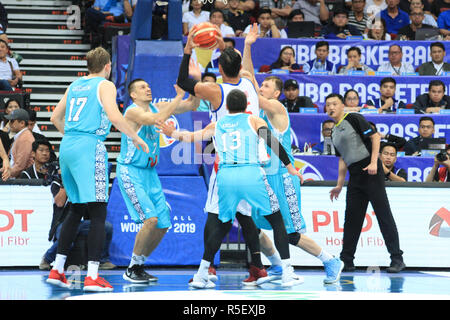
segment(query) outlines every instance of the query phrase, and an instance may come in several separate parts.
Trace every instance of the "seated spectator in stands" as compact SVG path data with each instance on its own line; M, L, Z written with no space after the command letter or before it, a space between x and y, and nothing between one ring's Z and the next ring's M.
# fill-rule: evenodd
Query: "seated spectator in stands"
M256 5L254 0L240 0L239 7L238 5L238 10L241 10L246 12L250 14L254 10ZM229 3L230 1L225 2L221 0L216 0L214 3L215 8L219 9L224 10L229 8Z
M435 123L432 117L424 116L419 119L419 127L418 131L419 135L418 136L407 141L404 147L405 154L415 156L419 155L421 148L422 143L424 138L432 138L435 131Z
M313 102L312 102L311 98L304 96L299 96L299 86L298 82L294 79L289 79L284 82L283 90L284 88L284 94L285 98L279 101L286 107L288 112L299 112L301 108L313 108L314 106Z
M445 84L440 80L432 80L429 84L429 88L428 93L426 93L419 95L414 103L414 107L418 113L439 113L443 109L450 109L450 96L445 95Z
M432 61L424 63L418 67L418 71L419 75L425 75L440 76L444 72L450 72L450 63L444 62L444 58L446 57L446 53L444 45L440 42L433 42L430 46L430 55Z
M408 14L402 10L400 10L398 6L400 0L386 0L387 8L380 12L380 17L384 19L386 23L387 32L391 34L397 34L399 30L403 27L408 25L410 20Z
M39 270L50 270L51 268L50 264L55 260L57 251L58 241L62 225L65 219L71 211L71 203L68 199L65 189L63 185L60 173L58 171L51 174L50 187L53 197L53 215L49 233L48 241L53 241L53 243L43 256L39 265ZM109 261L109 249L112 238L113 228L111 222L105 221L105 239L100 261L99 270L105 270L114 269L116 266ZM90 220L85 216L80 222L77 234L74 242L81 236L87 237L90 225ZM54 167L49 169L53 171ZM29 178L34 180L34 177Z
M236 36L239 38L247 26L251 24L251 15L247 12L240 10L239 9L240 0L228 0L228 7L227 20L229 24L233 29Z
M280 0L276 1L270 0L259 0L259 8L266 8L271 9L271 14L278 28L281 29L285 28L287 23L289 14L292 10L292 3L295 1L289 0Z
M440 15L441 13L449 10L450 8L450 2L447 0L433 0L431 3L430 7L430 11L433 16L437 19Z
M370 23L368 28L368 32L364 37L365 39L372 40L386 40L390 42L391 38L390 34L386 32L386 24L384 19L380 18L374 18Z
M14 51L12 51L10 46L9 45L9 40L6 33L2 33L1 35L0 33L0 39L5 41L8 45L8 56L16 60L19 65L22 60L23 60L23 57L21 55Z
M354 46L354 47L349 48L346 53L348 61L347 65L344 65L339 68L339 70L338 74L344 75L348 75L350 73L354 71L363 71L365 75L369 75L367 74L372 73L374 74L374 70L368 66L362 63L361 62L361 51L359 47Z
M450 34L450 10L448 10L443 12L439 15L439 16L437 20L438 27L442 36L445 37L445 40L449 40Z
M182 20L183 28L183 35L187 35L193 26L202 22L208 22L210 19L210 12L208 11L203 11L202 9L203 3L199 0L193 0L191 1L192 11L188 11L187 13L183 14Z
M10 114L5 116L10 122L11 132L15 133L10 152L11 172L11 177L16 178L20 176L21 172L33 164L32 151L32 144L35 139L28 127L29 113L23 109L16 109Z
M94 4L90 7L86 9L85 14L85 22L86 26L85 31L87 33L98 33L98 27L102 25L106 22L124 23L125 19L124 2L120 0L115 1L107 0L95 0Z
M382 79L380 83L380 98L373 100L368 101L366 105L373 106L378 109L378 113L395 112L398 110L396 109L404 108L406 107L405 103L401 101L398 101L394 98L396 90L396 80L390 77Z
M293 48L289 46L284 46L280 51L278 59L273 63L269 66L271 70L276 69L282 69L287 70L291 72L299 71L301 70L301 66L300 65L296 63L295 54L295 52Z
M363 36L360 30L354 26L348 23L348 12L344 9L339 8L334 10L334 14L332 20L332 22L323 27L321 31L322 36L327 39L345 39L349 36Z
M222 37L235 37L235 34L233 28L229 26L224 24L225 18L224 13L219 9L212 9L210 13L210 22L215 25L218 26L221 32Z
M438 27L436 19L430 14L429 15L429 10L425 8L424 3L426 4L429 2L426 0L423 3L422 0L410 0L409 3L410 7L409 12L409 14L411 10L415 8L419 8L423 10L424 12L424 18L423 23L434 27Z
M438 155L435 157L433 166L430 171L425 180L425 182L450 182L450 145L447 145L445 150L446 156L446 160L444 156L442 161L438 159Z
M398 31L397 35L397 39L402 40L415 40L416 35L416 31L420 29L433 29L434 27L430 25L426 24L423 23L424 17L424 13L422 9L420 8L413 8L410 13L409 15L411 20L411 24L408 25L403 27Z
M304 21L313 21L317 25L322 26L322 22L327 22L330 16L328 8L324 0L297 0L292 6L292 10L299 9L303 12L304 16Z
M17 99L13 98L9 98L5 104L5 114L3 115L3 119L1 123L0 124L0 129L6 133L10 133L10 122L5 116L10 114L16 109L17 109L21 108L20 103ZM7 149L9 150L9 146ZM12 138L12 134L11 137L9 138Z
M364 11L366 3L366 1L364 0L352 0L351 3L351 11L349 11L348 16L348 24L353 26L357 28L362 34L367 34L368 30L367 23L368 25L368 16Z
M52 148L49 142L45 140L35 140L32 144L32 152L31 154L34 161L32 165L21 172L20 178L25 179L44 179L48 171L45 165L50 161L50 157Z
M4 148L2 140L0 140L0 157L1 163L0 161L1 166L0 171L1 175L1 179L4 181L8 180L10 176L10 164L7 151Z
M280 30L277 27L274 21L271 16L271 9L260 9L257 20L258 24L258 29L259 37L264 38L262 37L277 38L287 38L287 35L284 29ZM242 34L243 38L247 35L250 30L251 25L248 25Z
M370 20L374 19L375 17L379 15L381 11L387 8L387 5L385 0L366 0L364 11L368 16Z
M395 164L397 160L397 148L394 144L386 143L381 144L379 159L380 158L385 176L385 181L407 182L407 172L402 168L395 168Z
M345 112L359 112L361 108L363 108L364 107L360 105L360 99L359 95L357 91L353 89L350 89L345 92L344 97L344 103L345 107L344 108Z
M302 68L304 73L309 73L317 71L322 72L326 71L329 74L336 74L336 65L327 59L329 52L329 43L326 41L318 41L315 46L315 50L316 58L305 63Z
M10 58L8 55L9 48L8 43L0 39L0 90L7 91L13 91L14 89L19 83L22 78L22 75L17 62L14 58Z
M334 153L330 150L324 150L324 143L326 138L327 138L331 139L332 129L334 128L335 124L333 120L325 120L322 124L322 126L321 133L324 139L324 140L317 144L312 147L312 150L318 152L322 154L328 154L326 155L333 154Z
M398 44L394 44L389 47L388 57L389 61L381 64L377 71L382 72L390 72L394 76L399 76L406 73L416 73L412 65L408 63L402 61L403 56L402 49Z

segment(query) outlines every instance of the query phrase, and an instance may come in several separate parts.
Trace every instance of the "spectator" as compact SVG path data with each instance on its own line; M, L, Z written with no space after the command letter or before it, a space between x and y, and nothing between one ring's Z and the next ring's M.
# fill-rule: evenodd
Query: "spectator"
M430 46L430 50L431 62L427 62L422 64L418 69L419 75L425 75L440 76L444 72L450 72L450 63L444 62L444 59L446 55L445 49L444 45L440 42L433 42Z
M34 161L32 165L21 172L20 178L25 179L44 179L48 171L47 167L45 166L50 160L50 156L52 148L49 142L44 140L35 140L32 144L32 152L31 154Z
M348 24L353 26L357 28L362 34L367 34L368 30L367 26L368 20L368 16L364 11L366 3L366 1L364 0L352 0L351 5L351 10L348 14Z
M442 12L439 16L437 20L438 27L440 30L441 35L445 37L445 40L448 40L448 38L450 35L450 10L448 10L443 12Z
M447 145L445 150L446 158L442 157L446 160L440 161L437 154L435 158L433 166L430 171L425 180L425 182L450 182L450 145Z
M381 11L387 8L387 5L385 0L366 0L365 9L364 7L364 12L368 15L369 19L373 19L380 14Z
M287 38L287 34L286 34L285 30L279 30L271 16L271 9L260 9L257 20L258 22L258 29L259 37L283 38ZM245 37L249 33L251 25L248 25L241 36Z
M229 0L228 3L228 7L227 20L229 24L233 29L236 36L239 38L247 26L251 24L250 15L249 13L238 9L240 2L239 0Z
M10 122L11 132L15 133L10 152L11 164L11 177L16 178L20 176L21 172L33 164L32 154L32 144L35 139L28 127L29 113L23 109L16 109L10 114L5 116Z
M431 29L434 27L433 26L426 24L423 23L424 17L424 13L422 9L420 8L412 8L410 14L411 24L408 25L403 27L398 31L397 38L399 38L399 40L415 40L416 35L416 31L420 29Z
M5 41L8 45L8 51L7 55L11 58L15 59L19 65L23 58L19 53L12 51L10 46L9 45L9 41L8 37L6 33L2 33L1 35L0 33L0 39Z
M360 99L359 95L357 91L353 89L350 89L345 92L344 97L344 102L345 106L344 111L347 112L359 112L361 108L363 108L360 104Z
M293 3L292 10L299 9L304 13L304 21L313 21L317 25L321 26L323 21L324 22L328 21L330 14L327 6L324 0L299 0Z
M295 9L291 11L288 17L288 21L293 22L301 22L305 21L303 12L299 9ZM284 28L286 34L288 34L288 27ZM288 36L289 38L289 35Z
M412 65L408 63L402 61L403 56L402 49L398 44L394 44L389 47L388 57L389 61L380 65L377 71L382 72L389 72L395 76L399 76L406 73L416 73Z
M224 13L219 9L212 9L210 13L210 22L215 25L220 29L222 37L235 37L235 34L233 28L229 26L224 24L225 18Z
M13 91L18 84L22 78L22 75L17 62L14 58L10 58L8 55L9 49L8 43L0 39L0 90L9 91Z
M324 139L324 140L319 143L314 145L312 148L313 151L317 151L321 154L325 154L329 155L334 154L332 150L324 150L325 139L331 139L332 129L334 128L335 124L333 120L326 120L322 122L322 126L321 133ZM332 143L330 146L332 147Z
M202 10L203 3L199 0L191 0L192 10L184 14L183 15L182 19L183 27L183 34L186 35L188 34L190 30L193 26L202 22L206 22L210 20L210 12Z
M399 7L399 8L409 14L410 13L412 1L410 0L400 0ZM419 0L420 7L426 12L429 13L431 8L430 3L428 0Z
M428 116L424 116L419 119L419 127L418 131L419 135L418 136L407 141L404 147L405 154L415 156L419 155L422 147L421 146L424 138L432 138L435 131L435 124L434 119Z
M318 41L315 46L315 50L316 58L307 62L303 66L303 70L306 74L316 71L322 72L326 71L329 74L336 74L336 65L327 59L329 52L329 43L326 41Z
M68 199L66 192L62 183L61 175L58 171L59 167L50 164L49 168L52 172L47 174L52 175L50 187L53 197L53 215L48 240L54 242L51 246L45 253L39 265L39 270L50 270L51 268L50 264L55 260L61 228L64 221L71 209L71 203ZM114 269L116 266L109 261L109 249L112 237L113 228L111 222L105 221L105 235L104 246L102 251L99 269L104 270ZM85 217L80 222L74 243L80 236L87 237L90 226L90 222L89 217ZM35 179L35 176L31 175L30 179Z
M278 59L273 63L269 66L271 70L276 69L281 69L288 70L291 72L296 71L300 71L301 67L300 65L296 63L295 56L295 52L293 48L289 46L284 46L280 51Z
M397 148L394 144L386 143L381 144L379 159L380 158L383 169L385 176L385 181L389 181L406 182L407 180L407 173L404 169L394 167L397 160Z
M2 117L4 118L0 124L0 127L4 132L9 133L10 131L10 122L5 116L10 114L16 109L17 109L21 108L20 103L17 99L13 98L9 98L5 104L5 115ZM7 147L5 144L5 148ZM6 148L9 149L9 148L10 147Z
M375 71L371 68L361 62L361 51L359 47L354 46L354 47L349 48L346 53L348 61L347 65L344 65L339 68L339 72L338 73L342 75L347 75L353 71L363 71L365 75L369 75L369 73L373 73L373 75Z
M339 8L334 11L333 19L332 17L332 22L323 27L321 31L322 36L327 39L345 39L349 36L363 36L359 29L352 25L348 24L348 12L344 9L339 9Z
M292 3L295 1L289 0L280 0L276 1L270 0L259 0L259 8L266 8L271 9L272 14L272 18L273 18L276 24L279 29L285 28L287 23L288 17L290 13L293 9L292 8Z
M394 97L396 90L396 80L390 77L382 79L380 83L380 98L373 100L368 101L368 106L373 106L378 109L378 113L389 112L396 112L399 108L404 108L407 106L401 101L397 101Z
M432 15L437 19L440 15L441 13L449 10L450 8L450 1L446 0L434 0L431 2L431 6L430 10Z
M409 25L409 17L407 13L399 9L398 5L400 0L386 0L387 8L381 11L380 16L382 18L386 21L387 32L391 34L397 34L400 29L405 26Z
M445 84L440 80L432 80L429 84L429 88L428 93L426 93L419 95L414 103L414 107L418 113L439 113L443 109L450 109L450 96L445 95Z
M93 41L92 39L91 47L96 47L99 40L102 36L99 36L100 32L99 27L106 22L110 22L121 23L125 22L124 1L120 0L115 1L107 0L95 0L94 4L90 7L86 9L85 14L85 22L86 26L85 31L87 34L91 34Z
M250 14L255 8L256 5L254 0L240 0L239 7L238 5L238 10L244 11ZM226 4L224 1L220 0L216 0L214 4L215 8L219 9L224 10L229 8L229 2L228 0Z
M313 108L314 106L313 102L312 102L311 98L304 96L299 96L299 85L297 81L293 79L289 79L284 82L284 94L285 98L279 101L287 108L288 112L299 112L301 108Z
M391 38L390 34L386 32L386 24L384 20L384 19L378 17L374 19L369 23L368 30L367 34L363 35L365 39L372 40L386 40L390 42Z
M428 3L428 1L423 2L420 0L410 0L409 5L409 12L413 9L418 8L422 9L424 12L424 18L423 23L426 24L430 25L434 27L438 27L436 20L429 12L424 6L424 3Z

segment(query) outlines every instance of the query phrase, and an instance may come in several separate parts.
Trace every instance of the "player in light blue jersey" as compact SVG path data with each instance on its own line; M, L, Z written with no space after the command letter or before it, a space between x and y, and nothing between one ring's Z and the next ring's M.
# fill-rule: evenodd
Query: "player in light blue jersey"
M171 225L170 213L155 166L158 162L160 146L160 133L154 125L159 122L164 122L175 112L177 107L181 109L186 101L181 101L186 92L175 85L177 96L170 102L162 102L152 105L152 92L147 82L142 79L135 79L128 85L128 91L133 103L127 107L124 116L128 123L149 146L150 153L145 153L135 147L128 136L122 134L120 155L117 160L117 179L121 192L129 213L134 222L143 225L136 237L131 259L129 266L123 276L124 279L133 283L147 283L151 281L157 281L157 278L144 271L144 263L162 239Z
M326 273L325 283L329 284L339 281L343 265L342 261L334 257L324 250L313 240L305 235L306 227L304 219L301 213L301 200L300 185L302 181L288 174L287 170L277 157L271 152L270 157L271 161L264 167L268 180L278 199L288 235L290 244L298 247L321 260L324 265ZM270 129L280 142L288 154L290 159L294 162L291 150L291 129L289 115L286 109L278 99L281 94L283 85L282 80L275 76L269 76L263 81L259 89L261 113L262 118L268 123ZM268 270L269 277L272 281L281 277L279 256L267 235L261 230L260 237L261 250L273 264ZM251 30L247 36L245 42L243 60L243 65L246 70L253 74L253 64L251 58L251 46L258 37L256 30ZM271 228L262 220L256 222L257 226L269 229Z
M60 148L60 164L63 184L70 202L73 204L73 209L63 223L55 261L47 282L66 288L71 287L64 274L64 265L82 217L88 215L91 222L88 237L88 269L84 284L84 291L113 291L112 286L104 279L98 276L98 268L105 235L104 227L107 212L108 190L107 153L103 142L108 134L112 124L119 130L130 137L134 146L148 153L148 146L136 133L130 126L120 112L116 103L116 89L114 84L108 80L111 70L111 61L109 53L104 49L100 47L88 52L86 58L89 75L78 79L71 84L57 105L50 119L63 135Z

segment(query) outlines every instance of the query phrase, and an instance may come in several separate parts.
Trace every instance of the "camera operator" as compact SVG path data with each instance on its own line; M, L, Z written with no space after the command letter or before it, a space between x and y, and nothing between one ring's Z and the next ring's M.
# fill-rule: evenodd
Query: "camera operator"
M450 182L450 145L446 145L446 150L441 152L437 154L434 160L434 164L431 170L426 178L425 182Z

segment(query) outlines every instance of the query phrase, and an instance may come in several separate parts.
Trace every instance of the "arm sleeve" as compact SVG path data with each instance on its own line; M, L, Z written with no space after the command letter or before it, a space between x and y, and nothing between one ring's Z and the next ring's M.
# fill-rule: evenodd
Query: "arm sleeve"
M184 53L180 67L177 81L177 85L184 90L188 92L195 97L195 93L194 88L196 84L198 81L189 78L189 67L190 55Z
M286 166L290 164L291 162L287 153L283 146L280 143L276 138L272 136L270 129L266 126L263 126L259 128L257 132L259 137L263 138L264 139L266 143L279 158L284 165Z

